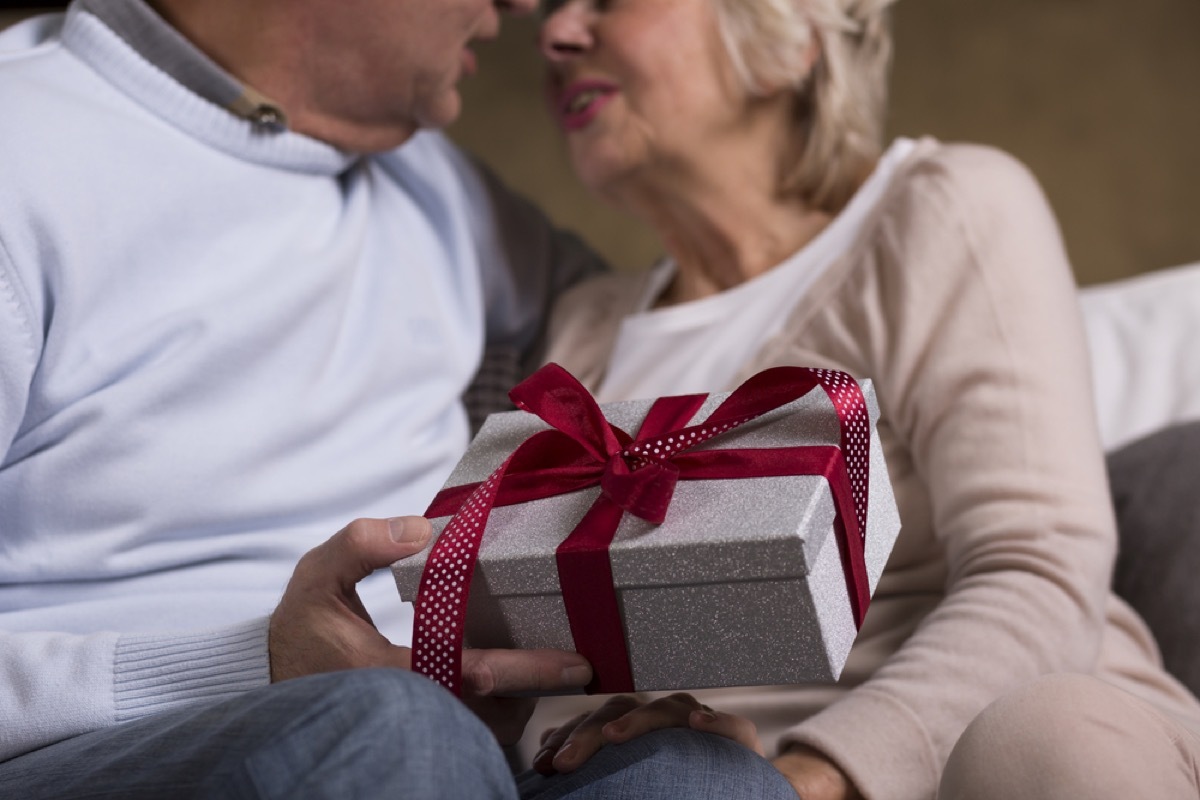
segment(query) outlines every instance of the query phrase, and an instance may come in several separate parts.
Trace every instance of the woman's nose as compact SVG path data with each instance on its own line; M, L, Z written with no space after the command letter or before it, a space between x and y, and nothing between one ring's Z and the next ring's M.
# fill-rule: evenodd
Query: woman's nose
M590 25L591 10L587 0L566 0L568 1L551 5L552 10L545 16L540 29L539 38L539 46L544 58L551 63L560 63L565 62L587 50L591 46L592 40Z

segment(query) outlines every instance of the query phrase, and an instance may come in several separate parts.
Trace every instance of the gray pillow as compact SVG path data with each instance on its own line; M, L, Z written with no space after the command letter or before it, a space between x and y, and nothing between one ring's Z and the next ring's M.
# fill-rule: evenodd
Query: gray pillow
M1200 696L1200 420L1166 428L1129 444L1108 455L1108 469L1120 536L1120 543L1113 588L1141 614L1157 638L1167 668L1196 694Z

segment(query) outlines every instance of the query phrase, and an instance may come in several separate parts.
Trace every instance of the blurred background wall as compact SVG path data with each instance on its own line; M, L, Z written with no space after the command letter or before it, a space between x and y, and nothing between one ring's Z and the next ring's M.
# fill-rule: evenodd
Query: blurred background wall
M901 0L894 9L895 50L889 134L981 142L1004 148L1024 161L1040 179L1058 215L1079 283L1092 284L1200 259L1200 1L1181 0ZM466 111L449 133L566 226L576 229L620 268L649 264L660 251L652 236L637 224L591 199L575 182L541 96L542 70L535 46L536 20L510 20L499 40L479 46L481 73L463 83ZM20 11L0 11L0 26L12 21Z

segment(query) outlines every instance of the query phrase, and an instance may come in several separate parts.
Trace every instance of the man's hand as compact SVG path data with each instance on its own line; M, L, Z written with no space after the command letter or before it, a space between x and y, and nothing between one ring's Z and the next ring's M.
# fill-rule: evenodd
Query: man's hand
M514 744L519 740L536 704L535 698L511 696L520 694L559 693L583 689L592 679L592 668L580 654L553 650L467 650L463 653L462 667L464 702L488 725L502 745Z
M272 682L276 682L315 673L366 667L411 668L411 650L394 645L377 631L356 592L357 583L376 570L421 551L430 540L431 526L423 517L403 517L386 520L359 519L302 557L271 620L268 641ZM579 654L555 651L464 650L463 663L464 702L475 711L505 745L518 740L536 701L509 695L570 691L584 688L593 676L587 661Z
M361 667L387 667L410 668L411 656L409 649L395 646L379 633L358 596L355 586L372 572L423 550L431 537L431 527L423 517L400 517L387 520L358 519L301 558L270 622L268 642L272 682L276 682L305 675Z
M816 750L800 745L793 745L773 760L774 766L781 771L793 786L802 800L862 800L862 796L839 767Z

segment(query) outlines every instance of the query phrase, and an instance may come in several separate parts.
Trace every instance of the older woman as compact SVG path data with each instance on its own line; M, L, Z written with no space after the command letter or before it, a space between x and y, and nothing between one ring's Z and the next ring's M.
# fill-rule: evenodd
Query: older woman
M1108 588L1116 538L1089 392L1088 361L1070 272L1053 216L1031 175L1009 156L983 147L902 140L880 146L889 42L885 0L550 0L540 44L550 67L551 100L577 173L596 194L653 225L669 256L645 273L603 276L565 298L558 311L552 359L567 366L604 401L729 388L764 367L786 364L834 367L874 381L884 413L879 428L904 527L838 686L756 688L660 698L618 698L552 732L534 761L540 772L571 772L601 746L661 727L689 726L759 746L754 722L777 753L773 761L803 797L932 798L941 789L942 797L1200 797L1200 704L1162 670L1145 625Z

